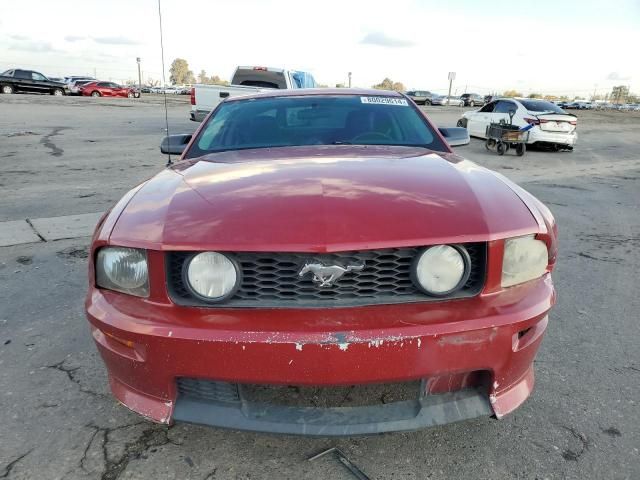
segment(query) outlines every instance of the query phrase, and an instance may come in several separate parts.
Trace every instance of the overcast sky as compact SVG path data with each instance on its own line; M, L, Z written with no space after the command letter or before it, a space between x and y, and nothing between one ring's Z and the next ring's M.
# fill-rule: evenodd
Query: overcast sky
M454 89L458 95L465 90L486 93L514 88L524 92L589 95L595 90L603 94L614 85L625 84L640 94L640 63L637 56L640 43L640 2L636 0L589 1L585 0L423 1L412 0L363 1L189 0L162 0L166 70L175 57L184 57L196 75L201 69L229 80L236 65L260 65L310 70L319 82L330 85L346 82L348 71L353 72L353 85L368 87L387 76L412 88L446 91L448 71L457 72ZM0 18L0 71L12 67L32 68L50 76L93 74L95 68L98 78L119 81L137 78L136 56L141 57L144 78L160 79L162 72L157 0L68 0L53 8L51 1L11 2L11 8L3 8Z

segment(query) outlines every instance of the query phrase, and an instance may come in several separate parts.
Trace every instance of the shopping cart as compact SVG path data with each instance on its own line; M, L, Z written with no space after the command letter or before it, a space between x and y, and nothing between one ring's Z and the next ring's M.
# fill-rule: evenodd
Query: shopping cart
M486 141L485 145L488 150L495 148L499 155L503 155L512 147L518 156L523 156L526 151L526 143L529 137L529 131L533 125L528 125L524 127L520 127L512 124L513 115L510 111L510 123L508 124L503 121L500 123L491 123L486 130Z

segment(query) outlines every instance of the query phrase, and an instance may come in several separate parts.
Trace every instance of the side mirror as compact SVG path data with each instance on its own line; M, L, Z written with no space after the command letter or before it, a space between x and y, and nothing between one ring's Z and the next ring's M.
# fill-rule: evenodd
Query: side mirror
M192 137L192 134L180 134L176 135L171 135L164 138L161 143L160 147L161 153L166 154L181 155Z
M466 145L470 143L470 137L467 129L462 127L452 127L448 128L440 128L438 129L450 146L459 146Z

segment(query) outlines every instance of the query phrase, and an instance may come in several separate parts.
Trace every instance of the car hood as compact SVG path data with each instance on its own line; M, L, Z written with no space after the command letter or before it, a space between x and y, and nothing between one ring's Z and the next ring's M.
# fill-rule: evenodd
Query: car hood
M110 243L144 248L189 250L208 249L246 251L298 251L323 252L424 245L428 244L484 241L536 232L538 225L529 209L504 181L490 171L455 155L408 147L315 146L248 150L222 153L177 163L146 182L131 199L115 224L110 236Z

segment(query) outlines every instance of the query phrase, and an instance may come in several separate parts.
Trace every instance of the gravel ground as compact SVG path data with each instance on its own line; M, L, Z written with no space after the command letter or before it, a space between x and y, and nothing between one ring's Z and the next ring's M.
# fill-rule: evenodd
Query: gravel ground
M532 397L517 411L501 421L484 418L417 432L342 439L317 439L235 432L183 424L166 427L150 424L115 402L108 392L105 370L93 345L83 313L88 237L0 248L0 479L143 479L351 478L349 472L330 455L309 463L307 457L335 445L373 479L471 478L574 479L640 479L640 351L637 345L640 302L635 283L640 266L640 171L639 114L620 112L578 112L580 139L575 152L528 151L524 157L500 156L487 152L479 139L457 150L461 155L510 176L546 203L553 211L560 227L561 247L555 282L560 296L536 363L537 387ZM103 211L131 187L160 170L166 161L157 148L165 130L161 96L119 100L0 95L0 222ZM170 97L168 112L171 133L192 132L197 125L188 120L188 97ZM461 110L454 107L427 107L428 114L441 126L454 126Z

